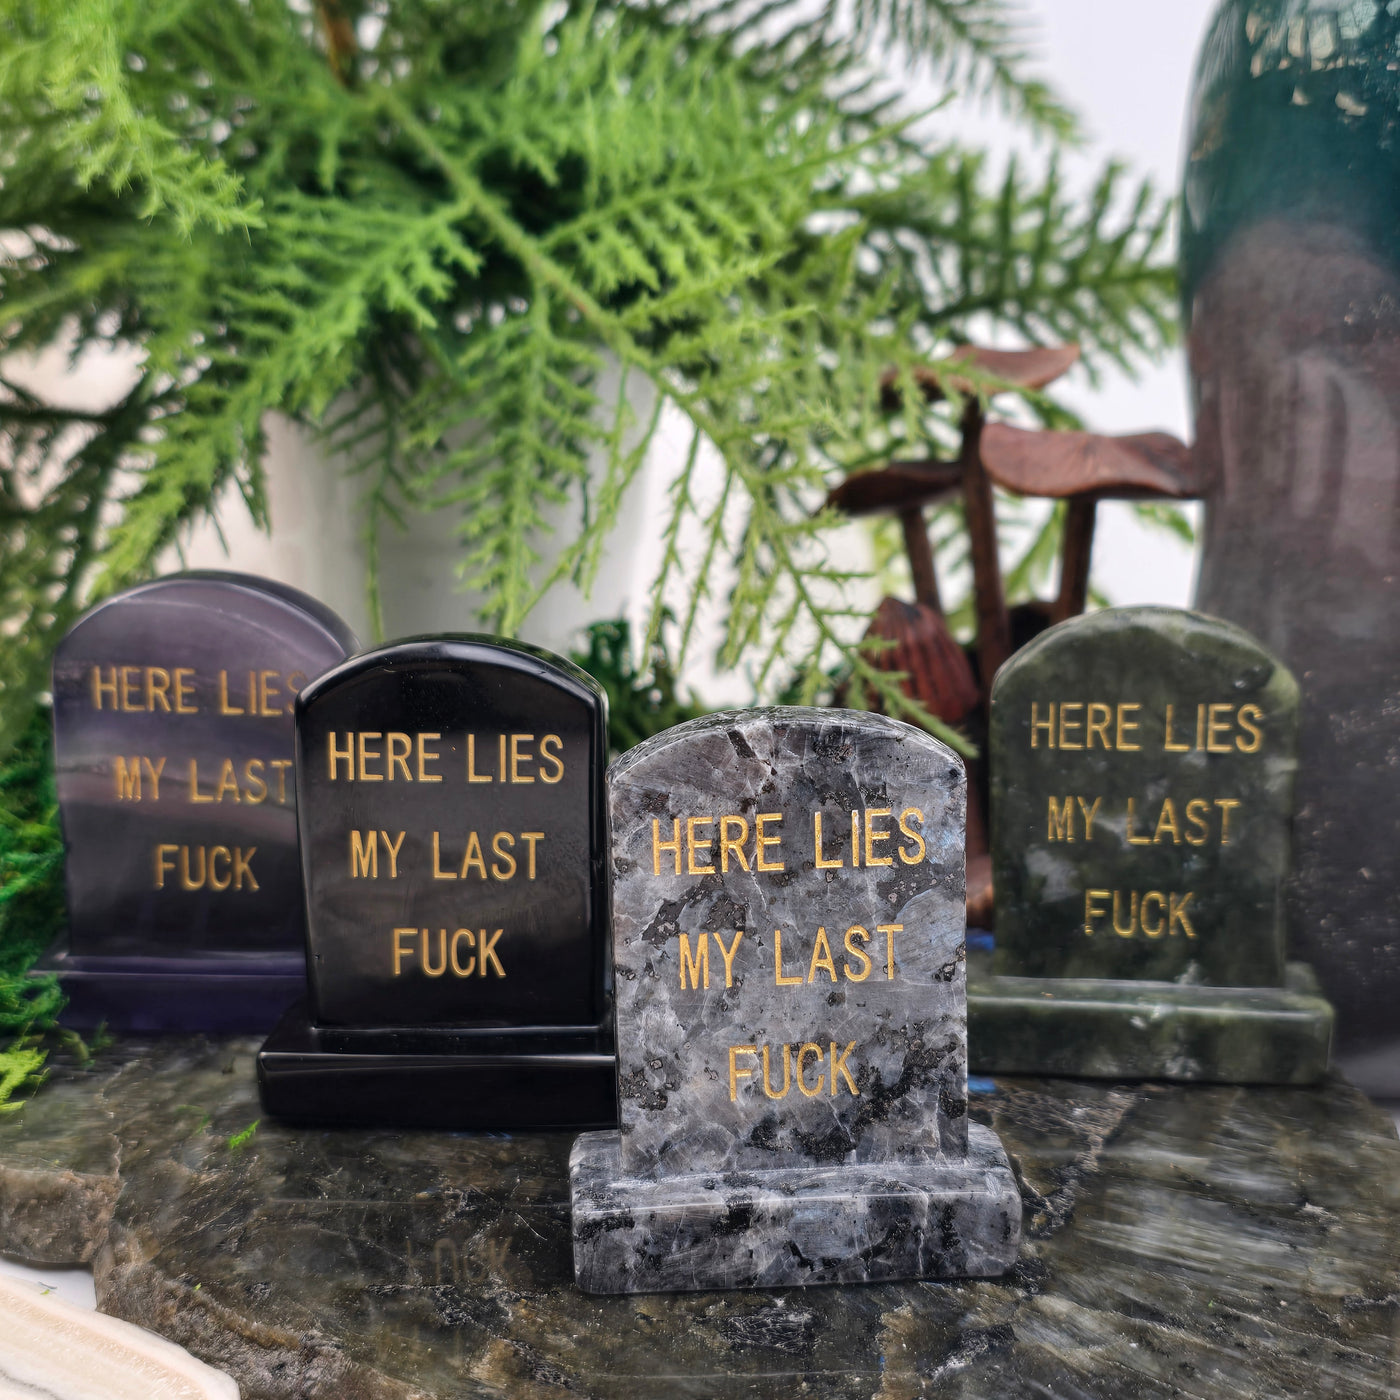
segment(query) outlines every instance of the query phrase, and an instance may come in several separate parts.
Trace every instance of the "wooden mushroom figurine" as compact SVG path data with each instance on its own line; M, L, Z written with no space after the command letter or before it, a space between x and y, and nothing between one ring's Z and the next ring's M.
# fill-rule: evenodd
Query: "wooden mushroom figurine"
M985 425L981 441L981 457L985 473L993 483L1023 496L1067 500L1059 593L1052 606L1050 621L1058 622L1083 612L1086 604L1097 504L1100 499L1192 499L1200 494L1192 472L1190 448L1170 434L1160 432L1116 437L1074 431L1026 430L1003 424Z

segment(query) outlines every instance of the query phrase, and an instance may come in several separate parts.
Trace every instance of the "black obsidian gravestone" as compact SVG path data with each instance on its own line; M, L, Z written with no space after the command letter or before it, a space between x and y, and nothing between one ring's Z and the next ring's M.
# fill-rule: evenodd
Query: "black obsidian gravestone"
M292 713L295 696L310 680L358 648L353 634L332 611L292 587L231 573L189 572L138 585L99 604L76 623L58 647L52 669L57 790L67 851L68 931L38 970L59 972L70 1002L64 1019L81 1028L99 1023L132 1030L265 1030L304 989L304 916L297 848Z
M615 1071L608 1003L606 821L601 782L606 755L606 696L589 675L548 652L484 637L450 636L408 640L355 658L322 677L298 699L296 748L301 848L307 900L309 1003L290 1012L264 1046L257 1062L267 1112L301 1121L469 1128L580 1126L615 1122Z

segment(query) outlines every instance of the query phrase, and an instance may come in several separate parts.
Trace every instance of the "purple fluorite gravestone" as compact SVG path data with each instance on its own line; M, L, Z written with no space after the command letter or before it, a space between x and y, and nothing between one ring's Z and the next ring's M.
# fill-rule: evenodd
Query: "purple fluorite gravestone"
M292 707L300 688L358 648L353 634L331 610L296 590L266 580L229 573L193 572L161 578L109 598L81 618L57 648L53 669L55 767L67 859L68 930L66 940L40 966L63 978L69 1024L141 1030L254 1030L268 1028L304 987L304 911L296 832Z

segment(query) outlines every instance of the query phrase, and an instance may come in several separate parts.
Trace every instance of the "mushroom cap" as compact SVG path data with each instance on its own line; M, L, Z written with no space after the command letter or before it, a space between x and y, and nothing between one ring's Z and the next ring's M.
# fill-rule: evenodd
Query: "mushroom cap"
M996 350L969 345L959 347L948 357L949 361L966 363L986 375L1006 381L1006 388L1039 390L1046 387L1067 372L1080 358L1080 346L1072 343L1059 346L1040 346L1019 350ZM939 373L930 367L918 367L913 374L930 403L945 397L944 381ZM883 377L881 385L883 407L890 411L898 410L901 401L895 372L891 371ZM965 378L954 376L949 379L949 387L961 394L975 394L978 386Z
M826 503L854 516L883 512L895 512L928 504L958 489L962 478L962 468L957 462L930 461L892 462L885 468L856 473L830 491Z
M1003 424L988 424L981 433L980 454L989 477L998 485L1023 496L1044 498L1091 497L1193 499L1201 494L1193 469L1191 448L1172 435L1160 432L1114 437L1076 431L1026 430Z
M895 644L870 654L870 662L876 669L906 674L901 686L906 694L922 703L931 713L947 723L958 723L976 708L980 695L970 660L951 633L943 615L927 604L905 602L893 597L884 597L866 633L866 638L881 637Z

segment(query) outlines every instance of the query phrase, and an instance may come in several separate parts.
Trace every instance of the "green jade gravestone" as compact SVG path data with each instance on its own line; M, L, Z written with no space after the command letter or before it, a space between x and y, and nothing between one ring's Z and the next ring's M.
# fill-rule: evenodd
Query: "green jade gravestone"
M1199 614L1156 606L1106 610L1053 627L1004 665L993 686L990 729L992 850L996 914L995 951L990 968L969 966L970 1058L974 1071L1279 1084L1315 1083L1327 1069L1333 1014L1306 965L1285 962L1284 903L1298 727L1298 688L1289 671L1239 627Z

